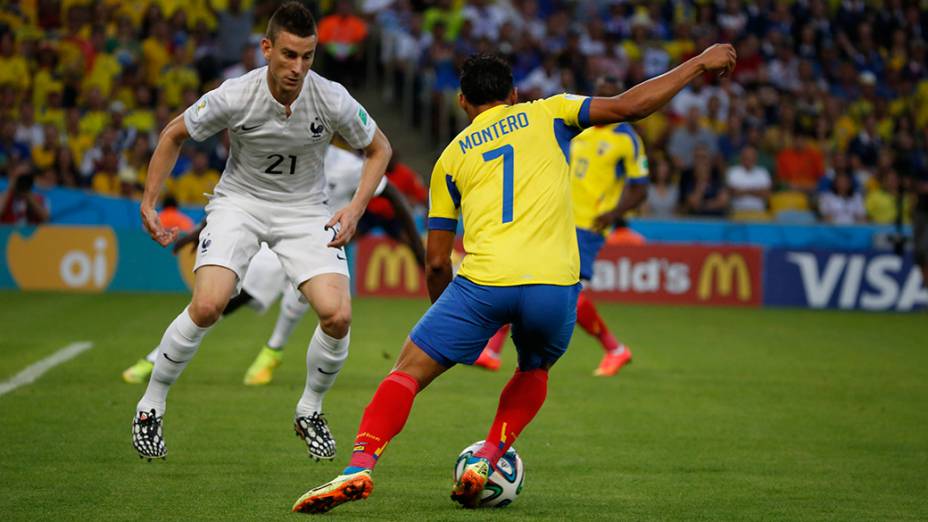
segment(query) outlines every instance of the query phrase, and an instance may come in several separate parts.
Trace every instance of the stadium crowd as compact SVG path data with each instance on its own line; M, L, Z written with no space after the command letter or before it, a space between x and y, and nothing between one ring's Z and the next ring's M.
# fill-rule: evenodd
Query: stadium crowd
M737 45L740 60L732 78L705 77L675 98L667 109L635 125L647 145L652 181L644 214L660 218L684 215L842 223L909 221L913 205L928 213L928 195L917 190L928 175L928 80L926 56L928 12L919 1L889 0L883 2L806 0L784 1L496 0L364 0L356 4L344 0L316 2L322 58L329 75L351 86L357 83L370 38L378 36L381 65L400 64L431 80L433 104L445 99L437 94L457 91L456 68L474 51L496 51L509 57L522 98L530 99L565 92L588 93L596 77L614 76L627 87L664 72L713 42L730 41ZM279 2L260 0L152 0L133 2L110 0L30 0L0 6L0 174L11 181L1 201L0 222L40 221L40 196L29 194L29 187L80 187L110 196L138 197L160 128L207 90L264 63L258 45L267 18ZM219 135L203 143L187 142L167 190L182 204L199 205L218 179L228 151L227 138ZM414 173L400 164L403 175L420 201L423 192Z

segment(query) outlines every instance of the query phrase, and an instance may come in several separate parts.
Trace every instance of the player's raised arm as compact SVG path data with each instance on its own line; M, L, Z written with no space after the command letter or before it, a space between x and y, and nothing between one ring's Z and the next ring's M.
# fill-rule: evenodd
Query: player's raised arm
M183 113L174 118L162 131L151 159L140 209L143 226L153 239L163 246L166 246L175 240L179 232L177 228L165 229L162 224L155 207L166 179L176 163L183 142L189 137L184 120Z
M590 105L590 124L597 125L639 120L658 110L666 104L691 81L698 76L707 72L719 72L724 76L733 70L737 56L733 47L729 44L716 44L709 47L699 55L687 61L664 74L644 82L615 97L603 98L593 98Z

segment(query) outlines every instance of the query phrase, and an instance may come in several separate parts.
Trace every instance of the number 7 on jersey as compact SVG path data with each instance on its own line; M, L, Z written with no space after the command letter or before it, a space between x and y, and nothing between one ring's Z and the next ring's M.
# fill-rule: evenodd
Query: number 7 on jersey
M503 158L503 196L502 223L508 223L513 221L514 164L514 150L512 146L508 144L495 149L485 152L482 156L485 162L489 162L501 157Z

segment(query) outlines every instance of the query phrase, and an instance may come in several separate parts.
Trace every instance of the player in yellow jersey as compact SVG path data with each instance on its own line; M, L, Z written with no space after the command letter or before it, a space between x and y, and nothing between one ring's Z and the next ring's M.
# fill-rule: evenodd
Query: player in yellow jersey
M617 124L599 125L588 128L572 140L570 148L571 187L580 260L580 279L585 284L591 280L593 273L593 264L604 243L605 232L627 212L639 206L647 196L648 168L643 142L629 123L623 122ZM599 340L605 353L594 375L601 376L614 376L623 365L631 361L631 351L623 344L618 342L598 313L586 292L581 292L577 302L576 321L585 331ZM494 371L500 367L500 354L509 329L507 324L493 336L474 364ZM601 78L596 82L595 95L599 97L611 96L621 91L620 82L613 78Z
M462 67L460 104L473 122L451 142L440 157L432 174L427 253L427 283L433 304L411 332L392 371L378 387L361 420L349 466L333 480L307 492L296 501L292 511L321 514L345 502L366 498L373 489L371 472L389 441L403 429L417 393L456 363L473 364L487 341L504 324L513 324L513 336L519 355L519 367L501 394L497 412L483 447L470 458L452 491L452 499L467 507L474 507L496 463L540 409L546 397L548 370L565 351L573 329L580 267L573 214L568 163L569 142L583 127L641 119L665 104L693 78L708 71L731 72L736 54L730 45L716 45L669 72L612 98L561 95L530 103L518 103L510 66L499 57L473 56ZM452 279L451 256L459 216L464 222L464 244L467 254L456 277Z

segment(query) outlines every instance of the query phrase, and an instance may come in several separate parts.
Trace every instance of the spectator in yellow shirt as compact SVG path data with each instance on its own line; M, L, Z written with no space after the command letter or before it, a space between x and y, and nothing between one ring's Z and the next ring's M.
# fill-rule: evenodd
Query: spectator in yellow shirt
M195 205L205 205L208 201L205 194L210 193L218 182L220 175L216 170L209 168L207 153L200 151L195 151L193 159L191 169L179 177L174 183L173 192L182 204Z
M101 158L96 166L92 181L92 187L93 191L99 194L113 196L119 196L122 192L122 182L118 176L119 166L119 156L112 148L107 146L103 151Z
M44 137L43 144L34 146L31 151L33 163L37 169L42 170L48 169L54 164L57 152L60 142L59 131L53 124L47 124L43 127Z
M869 191L865 199L865 206L868 218L871 222L881 224L894 224L901 211L902 222L909 223L911 215L911 199L901 197L899 175L892 169L886 169L880 177L880 186Z
M99 86L92 85L85 91L84 98L84 105L88 107L80 121L80 131L89 135L96 136L108 125L110 117L105 106L105 99Z
M184 46L177 46L174 51L173 62L161 73L157 84L161 89L163 101L172 109L178 108L182 102L182 93L188 89L197 89L200 84L198 73L190 64L189 54Z
M29 87L31 79L30 71L26 60L17 54L14 38L12 31L4 31L0 37L0 84L10 84L14 86L19 94L25 93Z

